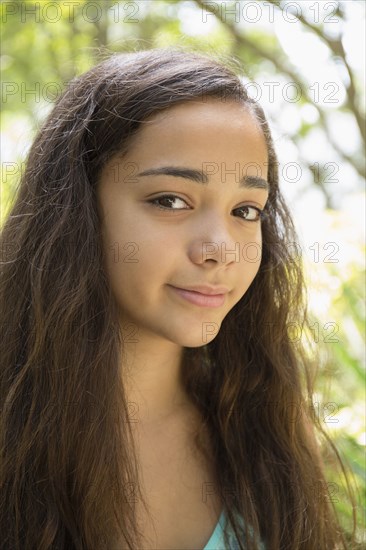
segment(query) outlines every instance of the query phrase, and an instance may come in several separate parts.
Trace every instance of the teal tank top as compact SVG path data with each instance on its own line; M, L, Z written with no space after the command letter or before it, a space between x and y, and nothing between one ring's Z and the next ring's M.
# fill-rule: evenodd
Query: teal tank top
M218 522L209 540L203 549L204 550L239 550L240 548L238 540L235 535L233 531L230 526L228 530L229 538L229 547L224 545L224 529L226 521L227 521L225 512L222 511ZM262 541L260 544L258 550L265 550L266 548ZM244 528L244 522L242 518L239 518L239 522Z

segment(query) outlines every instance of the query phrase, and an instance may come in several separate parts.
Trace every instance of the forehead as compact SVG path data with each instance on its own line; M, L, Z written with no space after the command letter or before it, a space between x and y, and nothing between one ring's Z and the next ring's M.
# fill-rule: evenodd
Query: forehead
M251 159L260 163L267 162L267 148L265 139L259 123L254 115L246 105L232 100L223 101L215 98L204 98L178 104L153 114L143 121L138 131L131 140L128 149L131 154L141 155L152 160L157 155L171 158L178 155L181 160L185 155L194 156L204 161L214 160L243 162Z

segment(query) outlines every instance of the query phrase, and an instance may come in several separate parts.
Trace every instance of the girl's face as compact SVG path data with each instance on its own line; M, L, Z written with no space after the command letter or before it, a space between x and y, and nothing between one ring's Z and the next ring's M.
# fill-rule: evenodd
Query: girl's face
M267 166L267 149L264 137L253 115L240 103L208 98L205 102L197 101L180 104L150 116L131 141L128 153L123 158L115 156L103 169L98 187L98 195L107 274L120 309L123 334L139 341L146 337L165 340L186 347L197 347L209 343L217 334L224 318L246 292L258 272L261 259L261 225L256 208L263 209L269 196L266 188ZM219 305L209 307L189 301L173 287L188 289L199 285L224 286L227 290ZM142 175L143 173L164 168L166 173ZM243 176L248 176L247 186L238 185ZM178 169L192 172L178 175Z

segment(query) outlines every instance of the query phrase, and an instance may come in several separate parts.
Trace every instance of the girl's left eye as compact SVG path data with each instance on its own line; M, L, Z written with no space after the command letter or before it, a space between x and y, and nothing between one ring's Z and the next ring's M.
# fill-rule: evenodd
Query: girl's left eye
M261 220L263 216L263 211L256 207L248 205L245 205L235 209L237 211L243 211L247 213L246 217L240 215L245 221L256 222ZM173 202L177 200L183 202L181 203L188 204L184 200L177 196L173 195L164 195L151 200L147 201L154 206L163 210L175 210L188 209L190 208L174 208L163 206L156 204L160 201L168 201ZM252 214L250 214L250 210L252 210Z
M245 206L240 207L234 210L239 210L246 212L250 211L250 209L256 211L251 214L252 218L244 217L242 218L246 221L256 222L261 220L264 216L263 211L256 207L248 205L243 205Z

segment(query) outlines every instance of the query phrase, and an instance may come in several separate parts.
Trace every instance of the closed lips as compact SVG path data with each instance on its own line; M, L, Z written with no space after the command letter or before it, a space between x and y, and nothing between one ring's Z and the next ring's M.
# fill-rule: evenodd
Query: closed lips
M219 295L226 294L229 292L228 288L222 286L220 287L208 287L204 286L186 287L180 287L176 286L175 288L176 288L205 295Z

